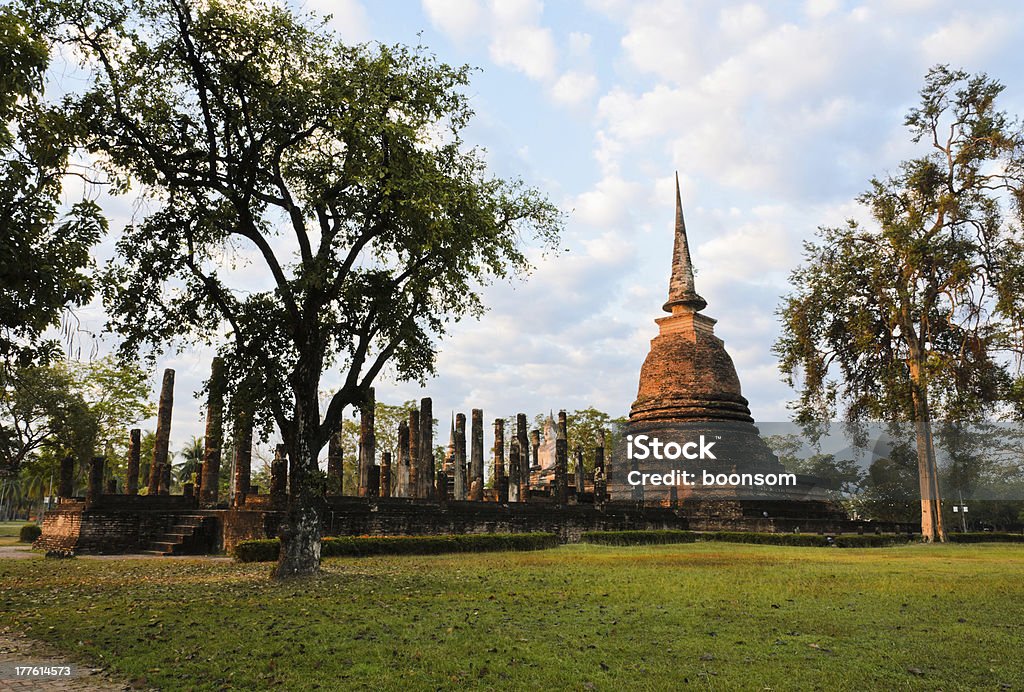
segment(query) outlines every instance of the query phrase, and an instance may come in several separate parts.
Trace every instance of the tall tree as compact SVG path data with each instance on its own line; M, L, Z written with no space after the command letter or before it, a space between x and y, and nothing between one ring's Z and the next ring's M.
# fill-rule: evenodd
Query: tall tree
M65 215L59 213L64 175L68 174L68 159L80 131L76 122L64 108L47 104L43 98L43 78L50 58L46 40L32 28L27 16L7 6L0 8L0 287L0 366L11 367L45 362L59 350L56 340L46 338L46 329L57 326L67 309L87 303L95 291L89 270L93 264L89 251L105 230L106 223L95 203L85 200L73 205Z
M1010 402L1020 410L1024 388L1012 354L1021 352L1024 284L1024 249L1019 236L1024 197L1024 137L1019 123L995 106L1003 85L983 74L972 75L940 65L928 71L918 106L909 111L905 121L914 142L926 146L929 152L902 163L896 173L874 179L859 201L868 208L874 223L867 228L852 220L840 228L820 228L819 241L805 244L804 263L790 277L796 291L786 297L780 311L783 333L775 348L788 382L800 388L795 417L805 424L832 418L841 403L850 422L868 418L915 423L923 535L930 540L943 540L938 483L931 422L937 417L973 420L1001 402Z
M38 456L45 450L47 463L57 464L63 456L70 454L83 463L95 455L112 449L122 457L127 441L126 430L133 424L152 414L152 408L148 403L149 385L138 367L119 363L109 356L89 363L57 362L46 365L31 365L0 370L0 474L17 472L22 463Z
M536 190L487 175L481 154L463 146L460 135L472 115L465 93L470 69L445 66L419 48L344 46L322 27L276 4L129 0L103 5L53 1L68 34L95 68L95 82L80 104L92 135L91 150L103 157L116 181L144 190L154 211L125 231L106 291L113 328L125 335L124 351L195 338L219 344L232 387L249 375L263 387L254 396L279 429L292 461L288 519L284 522L278 577L318 570L322 492L316 456L339 425L344 407L359 406L386 363L400 379L419 379L434 369L436 342L452 320L481 313L480 284L524 272L529 266L522 235L529 231L547 247L556 243L562 215ZM340 369L344 381L322 412L318 400L321 376L328 367ZM234 270L234 262L255 266L247 275Z

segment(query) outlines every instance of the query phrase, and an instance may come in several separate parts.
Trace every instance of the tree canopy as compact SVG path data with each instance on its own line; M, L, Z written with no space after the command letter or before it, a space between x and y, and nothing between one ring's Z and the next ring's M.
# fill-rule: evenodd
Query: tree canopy
M106 222L94 201L80 200L62 215L60 208L64 178L68 173L68 159L81 132L73 112L43 99L45 71L49 63L49 45L32 27L26 16L9 7L0 7L0 287L0 360L6 367L44 362L60 350L56 341L46 337L46 329L57 326L68 308L86 304L94 294L90 250L106 229Z
M868 190L858 199L870 213L873 224L866 227L851 219L845 226L820 228L818 241L805 243L803 265L791 274L794 289L781 306L783 334L775 347L783 374L801 395L795 405L796 420L807 425L832 419L842 410L848 421L867 419L916 422L922 497L927 536L942 537L937 508L938 489L930 422L936 416L970 420L1009 407L1020 412L1024 401L1019 368L1024 310L1024 248L1019 231L1024 198L1024 133L1019 122L997 108L996 101L1004 86L986 75L972 75L940 65L928 71L918 105L910 110L905 121L913 141L928 149L921 157L902 162L896 172L872 179Z
M466 94L470 68L447 66L421 48L343 45L319 22L272 3L194 2L190 0L124 1L94 5L68 1L39 2L39 17L79 49L96 77L76 106L89 135L88 145L119 190L140 189L146 196L148 213L124 230L116 261L107 269L105 295L113 329L123 335L124 354L199 340L218 346L234 396L247 396L278 426L291 457L290 518L283 535L281 574L313 571L319 560L317 454L338 427L345 407L361 404L385 364L398 379L419 379L433 371L437 342L452 321L483 311L479 287L490 280L524 274L530 267L525 238L555 247L562 214L534 188L488 175L481 152L465 146L460 135L472 114ZM322 411L317 397L325 369L340 371L343 383ZM258 384L240 393L244 381Z

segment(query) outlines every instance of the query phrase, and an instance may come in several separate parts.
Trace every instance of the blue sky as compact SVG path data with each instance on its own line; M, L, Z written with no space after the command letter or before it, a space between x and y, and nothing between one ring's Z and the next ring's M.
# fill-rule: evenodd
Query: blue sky
M667 290L673 225L673 172L679 171L698 288L734 361L755 419L785 421L792 392L781 381L770 349L779 331L775 312L791 270L800 263L800 246L819 227L865 216L854 200L870 180L918 153L901 124L930 66L941 61L972 72L984 71L1006 84L1001 107L1024 114L1024 59L1019 48L1024 32L1024 4L914 0L857 3L835 0L760 3L594 0L583 2L440 0L371 2L318 0L293 6L334 16L329 25L346 41L422 43L446 62L478 66L469 91L477 115L464 139L485 148L491 171L539 186L568 214L563 256L541 262L529 280L485 288L486 317L459 325L442 345L437 376L426 385L379 383L378 399L393 403L430 394L438 417L483 406L486 418L594 405L614 415L626 414L636 394L637 378ZM171 448L202 432L201 406L190 397L209 368L209 353L193 350L160 360L179 372ZM102 325L99 309L84 314L88 327Z

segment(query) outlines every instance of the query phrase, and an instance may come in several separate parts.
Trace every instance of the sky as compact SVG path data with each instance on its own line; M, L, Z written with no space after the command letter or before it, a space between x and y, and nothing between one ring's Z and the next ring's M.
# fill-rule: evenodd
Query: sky
M801 263L801 246L820 227L868 219L856 200L873 176L895 170L901 160L920 154L902 124L929 67L937 63L992 76L1006 85L1000 106L1011 113L1024 115L1024 3L912 0L743 3L670 0L590 0L584 1L494 0L316 0L291 5L302 11L334 15L328 25L346 42L423 44L445 62L476 66L468 93L476 115L463 139L484 149L491 173L537 185L567 214L561 254L541 260L530 277L484 288L485 317L460 323L441 344L436 376L425 385L390 382L387 372L377 385L377 399L391 404L431 395L436 417L483 407L485 418L594 406L615 416L625 415L636 396L639 373L667 293L674 217L673 175L678 171L698 291L709 303L703 313L719 320L715 332L727 345L756 421L785 421L794 392L782 382L771 348L780 331L776 310L788 289L788 274ZM154 390L164 366L177 371L171 448L178 449L203 430L203 405L192 396L209 372L209 351L192 348L162 357L153 376ZM101 307L93 306L80 314L84 329L99 332L105 319ZM114 230L132 214L128 199L114 202ZM329 373L323 385L338 381L339 373ZM111 350L109 337L98 350Z

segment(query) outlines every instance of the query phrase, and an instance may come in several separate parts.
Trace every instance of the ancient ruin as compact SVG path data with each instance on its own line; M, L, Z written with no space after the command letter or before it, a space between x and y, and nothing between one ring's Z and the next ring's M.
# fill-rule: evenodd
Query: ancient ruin
M739 492L735 488L699 487L678 483L651 487L629 483L629 473L643 466L620 447L608 450L602 430L593 449L593 469L584 468L582 448L568 449L568 432L573 423L564 411L549 416L541 430L529 430L525 413L516 414L514 428L506 431L504 418L494 419L490 464L485 460L484 410L471 410L468 451L465 413L452 416L447 454L435 468L432 401L428 396L397 428L397 448L377 450L373 390L361 412L354 488L343 488L344 460L339 431L329 442L326 455L326 495L321 513L324 535L393 535L489 532L554 531L567 541L577 540L582 531L609 529L660 529L846 532L918 530L912 525L849 521L814 479L803 477L792 487ZM39 547L103 553L148 550L167 554L226 551L240 540L275 536L287 505L289 470L285 446L278 445L267 489L251 486L252 408L232 402L229 411L235 444L229 498L218 494L224 401L215 360L207 404L207 442L198 491L171 496L167 449L173 400L174 371L164 371L154 452L145 495L139 495L139 430L130 433L128 482L123 495L104 490L104 456L92 460L86 497L71 497L73 459L62 462L59 506L46 514ZM760 437L724 343L714 335L715 320L701 313L708 304L696 291L677 178L674 250L666 311L641 370L637 399L631 408L627 435L714 436L716 458L700 462L717 470L781 472L783 467Z

